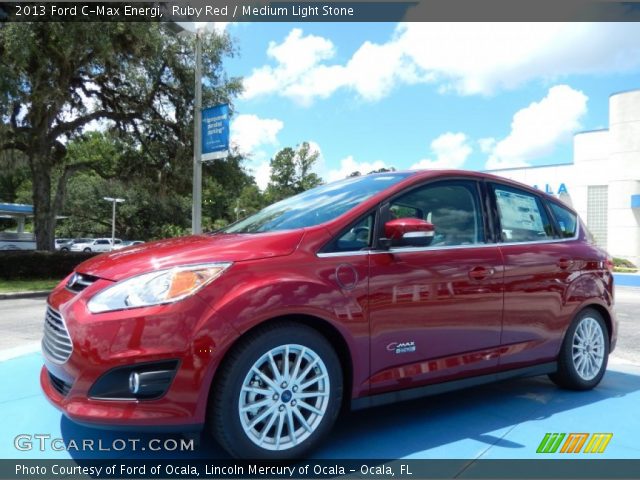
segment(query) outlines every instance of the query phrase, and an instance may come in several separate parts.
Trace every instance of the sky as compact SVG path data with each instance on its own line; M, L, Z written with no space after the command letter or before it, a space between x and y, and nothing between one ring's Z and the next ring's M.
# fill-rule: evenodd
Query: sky
M282 148L308 141L321 155L315 171L326 181L338 180L357 170L363 173L386 166L398 169L451 168L482 170L572 162L572 137L575 132L608 128L608 98L613 93L640 88L640 29L637 24L613 23L405 23L233 23L225 26L240 51L236 57L224 61L228 75L244 77L244 94L234 101L234 115L231 125L231 140L248 158L246 166L262 189L268 184L269 160Z

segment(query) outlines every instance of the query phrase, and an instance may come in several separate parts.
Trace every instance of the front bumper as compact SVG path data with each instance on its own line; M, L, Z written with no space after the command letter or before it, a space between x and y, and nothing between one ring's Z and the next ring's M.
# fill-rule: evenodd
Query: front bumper
M41 387L49 401L73 421L105 428L122 428L173 430L178 427L183 430L197 430L204 424L210 385L216 368L223 355L221 345L230 344L237 335L227 323L220 321L206 302L195 296L173 304L98 314L92 314L86 307L86 302L94 293L113 283L100 279L79 294L59 286L48 298L49 306L63 317L73 345L71 356L64 364L45 354L45 363L40 374ZM161 397L148 400L92 398L90 393L93 386L107 371L133 365L152 364L169 360L176 361L178 366L167 390Z

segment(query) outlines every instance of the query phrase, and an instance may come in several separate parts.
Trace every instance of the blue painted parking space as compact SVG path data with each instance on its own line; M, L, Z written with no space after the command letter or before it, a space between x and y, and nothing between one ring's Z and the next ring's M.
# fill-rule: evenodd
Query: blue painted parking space
M640 415L636 414L640 401L640 367L613 362L598 389L588 392L561 391L545 377L516 380L373 409L346 413L339 418L337 426L320 449L314 452L314 458L341 459L410 458L431 459L523 459L548 458L567 458L566 454L537 454L536 449L546 433L613 433L612 438L604 453L597 454L597 458L624 459L640 459ZM3 425L0 431L0 458L30 459L94 458L98 459L137 458L222 459L228 456L206 435L194 451L152 451L145 447L152 438L172 445L181 438L174 435L143 434L135 432L113 432L79 426L68 420L49 404L40 391L38 375L42 362L39 354L30 354L0 362L0 404ZM93 441L94 451L65 450L51 440L61 438L65 444ZM18 435L31 435L33 448L25 451L16 448L15 440ZM135 452L131 447L120 449L117 439L134 439L138 442ZM45 435L43 449L34 435ZM583 458L595 455L581 454L571 458Z
M614 273L615 284L618 286L640 287L640 274L624 273Z

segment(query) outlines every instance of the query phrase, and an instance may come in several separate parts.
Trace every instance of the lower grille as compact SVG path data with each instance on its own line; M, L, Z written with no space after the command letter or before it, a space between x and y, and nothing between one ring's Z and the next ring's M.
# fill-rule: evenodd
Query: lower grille
M59 378L55 376L49 372L48 374L52 386L57 392L63 396L66 396L70 390L72 385Z
M42 346L43 352L48 359L55 363L60 364L64 363L70 358L73 348L72 341L68 332L62 315L48 306L45 317L44 334L42 342Z

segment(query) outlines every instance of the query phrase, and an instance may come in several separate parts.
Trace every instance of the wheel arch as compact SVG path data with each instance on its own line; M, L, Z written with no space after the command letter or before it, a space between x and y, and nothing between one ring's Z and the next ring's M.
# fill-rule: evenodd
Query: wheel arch
M343 403L342 408L348 407L351 400L351 395L353 383L353 362L351 352L347 342L342 333L333 325L328 321L320 317L307 314L284 314L286 315L275 316L257 324L240 334L226 350L224 355L218 365L210 384L208 393L207 404L211 401L212 393L216 387L216 383L219 378L218 372L224 367L230 356L239 343L243 341L247 336L257 333L264 329L268 328L272 325L281 322L285 322L296 323L307 326L322 335L331 345L334 349L337 355L341 365L343 374Z
M597 303L594 303L583 306L579 313L583 312L586 309L590 308L596 310L602 317L604 321L607 328L609 338L610 348L613 341L613 320L608 309L601 305Z

